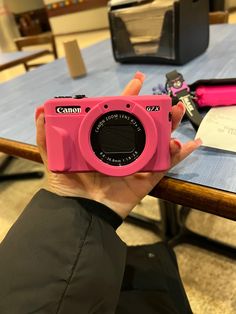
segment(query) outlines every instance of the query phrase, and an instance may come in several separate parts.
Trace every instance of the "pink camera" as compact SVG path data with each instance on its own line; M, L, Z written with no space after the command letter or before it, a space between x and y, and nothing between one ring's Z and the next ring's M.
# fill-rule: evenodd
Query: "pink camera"
M48 168L54 172L82 172L95 171L112 176L126 176L138 172L162 171L167 170L170 166L169 144L171 132L171 98L165 95L135 96L122 96L91 98L87 98L83 95L77 95L73 97L56 97L45 102L44 106L45 118L46 136L48 159Z

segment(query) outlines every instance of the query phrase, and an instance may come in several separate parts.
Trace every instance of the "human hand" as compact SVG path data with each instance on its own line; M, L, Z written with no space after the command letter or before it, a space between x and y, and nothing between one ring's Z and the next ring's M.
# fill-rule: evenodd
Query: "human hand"
M54 173L48 170L47 163L46 138L45 133L43 107L39 107L36 113L37 145L44 164L46 168L48 179L48 189L57 194L63 196L67 196L82 197L94 200L104 204L110 208L124 219L130 212L140 201L144 197L155 187L165 174L165 172L138 173L124 177L112 177L97 172L79 173ZM170 143L171 167L177 164L185 158L201 145L201 140L194 140L183 144L176 139L171 139ZM138 95L144 80L144 75L138 71L132 80L128 84L121 95ZM185 107L181 102L172 107L172 131L177 128L185 112Z

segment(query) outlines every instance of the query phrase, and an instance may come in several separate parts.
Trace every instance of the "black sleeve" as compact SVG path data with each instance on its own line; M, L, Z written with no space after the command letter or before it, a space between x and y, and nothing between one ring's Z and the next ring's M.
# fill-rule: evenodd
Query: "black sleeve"
M114 313L117 304L124 271L126 252L126 246L116 234L115 228L122 222L121 218L104 205L90 200L79 198L68 198L59 196L42 189L34 197L16 222L10 230L0 246L0 314L48 313L69 314L79 314L93 313L110 314Z

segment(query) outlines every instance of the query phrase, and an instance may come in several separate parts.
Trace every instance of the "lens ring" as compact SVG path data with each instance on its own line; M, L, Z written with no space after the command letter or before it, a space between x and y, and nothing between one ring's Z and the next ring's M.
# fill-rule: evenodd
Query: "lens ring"
M82 166L90 171L96 171L109 176L127 176L140 171L147 165L156 152L159 140L156 123L151 117L149 113L140 105L140 99L144 98L141 96L137 96L137 100L126 96L117 96L115 97L108 97L104 99L96 99L96 105L91 109L89 113L84 116L78 130L78 153L81 157L81 168ZM104 104L109 104L109 111L115 111L120 110L131 113L141 121L145 131L146 141L144 150L140 157L136 159L133 163L119 167L110 165L103 162L96 156L92 148L90 139L91 131L95 121L101 116L108 112L104 107ZM131 105L130 109L125 108L127 103Z

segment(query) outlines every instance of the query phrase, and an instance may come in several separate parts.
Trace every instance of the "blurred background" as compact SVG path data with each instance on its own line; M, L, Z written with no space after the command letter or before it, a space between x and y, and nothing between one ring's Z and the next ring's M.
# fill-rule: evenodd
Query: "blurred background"
M63 1L51 0L33 0L29 1L25 0L0 0L0 52L6 52L18 50L13 40L20 37L25 37L35 35L53 34L55 41L58 57L64 56L63 42L73 39L77 39L81 48L86 47L96 42L110 37L107 9L108 0L67 0ZM227 14L226 22L231 23L236 22L236 0L209 0L210 14L220 13ZM0 82L10 79L15 76L24 73L25 70L23 64L11 69L0 72ZM53 60L53 56L45 56L38 61L42 63ZM40 50L42 48L48 49L47 45L44 47L40 46ZM37 49L35 43L33 49ZM27 46L26 50L32 48Z

